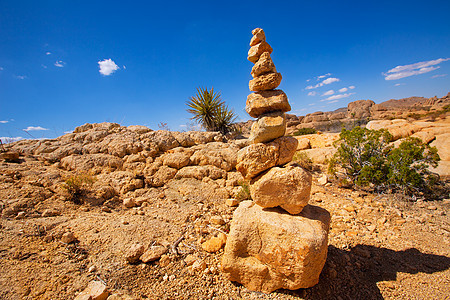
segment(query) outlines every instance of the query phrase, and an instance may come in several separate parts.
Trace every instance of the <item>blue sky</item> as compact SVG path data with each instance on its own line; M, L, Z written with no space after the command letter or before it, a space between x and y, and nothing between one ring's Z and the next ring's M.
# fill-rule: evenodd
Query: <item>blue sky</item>
M197 87L213 87L222 94L222 98L237 114L242 122L251 118L244 112L252 63L246 60L252 29L260 26L266 33L267 41L273 48L272 58L283 79L280 87L288 95L294 114L301 115L316 111L331 111L358 99L370 99L376 102L413 96L440 97L450 92L450 1L175 1L42 1L0 0L0 137L15 138L53 138L88 122L116 122L126 126L138 124L157 129L160 122L166 122L171 130L185 130L191 116L186 110L186 100L195 94Z

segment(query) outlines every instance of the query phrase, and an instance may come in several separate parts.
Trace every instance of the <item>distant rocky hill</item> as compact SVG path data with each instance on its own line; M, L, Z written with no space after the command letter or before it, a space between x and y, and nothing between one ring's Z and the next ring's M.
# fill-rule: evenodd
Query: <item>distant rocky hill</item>
M350 128L356 125L364 125L371 120L415 119L429 119L435 117L437 112L442 111L445 106L450 104L450 92L447 95L441 98L434 97L430 98L418 97L412 97L400 99L393 99L377 104L371 100L359 100L349 103L347 107L337 109L337 110L326 112L319 111L302 116L297 116L293 114L287 114L287 134L291 134L302 128L312 128L324 132L339 132L343 127ZM252 121L248 121L240 124L244 135L249 132Z

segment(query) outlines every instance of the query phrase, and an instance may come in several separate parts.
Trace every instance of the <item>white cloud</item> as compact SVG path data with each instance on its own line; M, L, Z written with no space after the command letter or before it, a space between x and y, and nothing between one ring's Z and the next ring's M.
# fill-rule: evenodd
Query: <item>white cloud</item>
M21 140L24 138L22 137L18 136L20 137L0 137L1 141L6 144Z
M326 92L321 96L326 96L333 95L334 94L334 90L330 90Z
M46 52L46 55L51 55L51 52Z
M312 79L307 79L306 82L308 82Z
M347 88L352 89L356 88L354 87L356 86L350 86Z
M328 84L332 84L331 83L340 81L340 79L331 77L326 79L322 82L322 83L326 85Z
M73 133L73 129L72 131L64 131L64 134L68 134Z
M323 78L327 77L331 75L331 73L326 73L328 74L321 75L317 77L317 80L319 80Z
M310 90L308 89L313 89L324 86L325 85L331 84L331 83L340 81L340 79L332 77L328 78L319 83L314 86L308 86L304 89Z
M356 93L346 93L344 94L340 94L334 95L320 101L328 101L340 99L348 97Z
M316 104L314 103L311 103L307 105L311 106L314 106Z
M22 80L26 79L28 77L24 75L16 75L15 78Z
M402 83L398 83L393 86L400 86L405 84Z
M49 129L44 128L40 126L30 126L25 129L22 130L26 131L42 131L49 130Z
M314 91L312 91L308 93L308 96L315 96L317 93Z
M327 102L330 103L335 103L340 102L338 100L334 100L334 101Z
M387 73L383 73L385 80L395 80L415 75L418 75L430 72L440 68L439 66L434 66L444 62L450 60L450 58L439 58L439 59L421 62L416 63L407 65L399 66L389 70Z
M5 124L9 122L10 121L4 120L2 121L0 121L1 124Z
M110 75L120 68L115 64L115 62L110 59L103 59L105 60L101 61L98 62L99 66L99 72L104 75L106 76Z
M64 67L66 63L62 61L56 61L54 65L57 67L61 67L60 68Z
M123 67L124 71L126 68L126 66L124 64Z
M341 93L347 92L348 90L348 88L344 88L346 87L339 89L338 91Z
M436 78L443 77L447 76L447 74L437 74L439 75L435 75L430 78L434 78L432 79Z

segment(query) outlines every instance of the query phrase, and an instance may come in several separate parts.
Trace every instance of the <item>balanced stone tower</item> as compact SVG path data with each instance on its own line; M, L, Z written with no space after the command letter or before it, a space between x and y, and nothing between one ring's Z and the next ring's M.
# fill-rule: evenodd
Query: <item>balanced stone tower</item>
M264 30L257 28L253 30L248 58L254 65L251 72L253 78L249 83L250 90L254 92L247 97L246 110L250 116L257 118L251 128L250 145L242 149L238 153L236 169L250 182L250 191L253 201L243 201L235 211L222 260L222 271L229 280L241 283L249 289L268 293L280 288L295 289L310 287L318 283L320 273L326 261L330 215L326 210L316 206L308 205L310 194L312 178L308 172L291 161L297 148L297 139L285 136L286 120L285 113L291 109L286 94L277 88L281 82L282 76L278 73L270 56L272 48L266 41Z

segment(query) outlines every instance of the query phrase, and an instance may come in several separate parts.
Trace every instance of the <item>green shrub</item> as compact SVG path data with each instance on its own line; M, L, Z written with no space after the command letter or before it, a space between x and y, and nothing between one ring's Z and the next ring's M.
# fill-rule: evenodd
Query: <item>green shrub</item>
M309 158L307 154L303 152L296 152L293 157L292 161L293 161L303 168L310 171L313 171L313 163L311 159L312 158Z
M79 175L74 175L67 178L62 186L62 188L66 191L67 195L67 200L73 201L74 203L79 204L83 202L82 197L86 195L92 185L95 181L94 177L87 174L77 174Z
M400 144L398 148L394 148L387 143L393 138L387 130L369 130L365 128L357 127L351 130L343 129L340 135L340 139L336 141L337 151L331 160L329 166L330 173L336 173L338 168L342 169L346 178L355 185L362 188L369 188L379 191L385 189L399 190L407 194L416 194L420 192L429 192L431 188L436 182L437 178L428 171L428 166L436 166L439 159L436 148L431 148L416 138L408 138Z
M247 181L243 181L238 183L241 188L236 198L236 199L241 201L246 200L251 200L250 187L249 183Z
M294 131L293 136L298 136L310 134L314 134L318 132L317 131L315 128L302 128L298 129L295 133Z
M224 134L225 134L233 130L233 125L231 124L235 121L236 117L233 111L229 109L221 99L221 96L219 92L214 92L213 87L209 90L200 88L197 88L197 95L189 98L187 104L189 108L187 111L193 115L192 119L200 123L203 128L208 131L219 131Z

